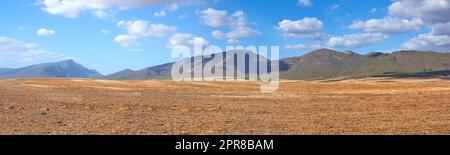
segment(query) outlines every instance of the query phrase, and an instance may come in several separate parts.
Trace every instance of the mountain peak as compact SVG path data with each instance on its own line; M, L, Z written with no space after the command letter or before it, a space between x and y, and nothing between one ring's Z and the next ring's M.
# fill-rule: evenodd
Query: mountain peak
M344 53L350 55L359 55L359 54L354 52L350 50L345 50Z
M71 64L76 64L76 62L72 59L65 59L67 60L62 60L56 63L60 63Z
M298 79L302 80L315 79L321 79L341 77L358 77L377 76L384 75L386 73L420 73L424 70L443 71L450 70L450 53L445 53L445 54L433 52L415 51L412 50L408 51L398 51L391 53L373 52L363 55L357 54L357 55L350 51L340 52L327 49L320 49L311 52L301 57L290 59L283 59L290 66L286 72L280 73L281 79Z
M133 72L135 70L129 69L124 69L126 70L122 70L122 72Z
M336 51L331 49L325 48L321 48L316 50L311 51L311 53L322 52L338 52Z
M59 62L76 62L72 59L66 59L61 61Z
M332 56L340 53L342 53L334 50L333 50L325 48L320 48L322 49L318 49L310 52L304 55L305 56L319 57L320 56Z
M75 61L71 59L66 59L68 60L63 60L58 62L52 63L49 64L52 65L57 65L64 68L85 68L80 64L76 63Z
M371 52L365 55L372 57L376 57L381 56L386 54L382 52Z
M68 59L57 62L51 63L46 63L34 65L16 69L6 72L0 73L0 77L5 78L93 78L103 76L95 70L90 70L82 65L77 63L73 59Z

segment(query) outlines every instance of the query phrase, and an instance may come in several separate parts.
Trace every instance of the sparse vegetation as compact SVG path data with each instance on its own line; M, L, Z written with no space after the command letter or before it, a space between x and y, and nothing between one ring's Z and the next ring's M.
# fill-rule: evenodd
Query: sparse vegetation
M324 82L312 81L283 81L276 93L268 94L259 92L259 82L176 82L167 80L159 81L119 81L76 79L8 79L0 80L0 134L450 134L449 110L450 104L450 80L430 79L424 80L383 78L369 79L365 78Z

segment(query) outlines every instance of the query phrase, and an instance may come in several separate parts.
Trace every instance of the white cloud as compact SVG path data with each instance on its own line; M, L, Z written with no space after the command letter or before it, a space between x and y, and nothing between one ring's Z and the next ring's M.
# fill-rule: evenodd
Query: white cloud
M117 35L114 40L118 43L121 45L119 46L126 47L135 46L139 46L143 43L144 39L144 37L133 35Z
M250 38L260 34L260 32L247 26L248 24L247 19L246 19L243 11L236 11L232 16L233 21L231 24L231 31L227 33L227 38L233 39L242 38Z
M430 33L421 34L411 39L402 45L402 48L410 49L423 50L450 51L450 10L450 0L395 0L389 7L389 13L394 16L411 17L421 19L425 23L432 29Z
M127 30L128 34L147 37L148 36L161 37L170 35L176 32L177 28L172 26L168 26L163 24L150 24L148 21L144 20L136 20L134 21L121 21L117 22L117 26L124 28Z
M189 18L189 14L187 13L185 13L180 15L176 18L181 19L185 19Z
M171 12L175 11L179 9L179 5L175 3L172 4L166 7L162 10L158 12L155 12L154 15L158 17L162 17L167 15L167 12Z
M258 31L245 26L241 26L243 27L238 27L232 28L232 30L230 32L226 33L227 38L235 39L238 38L249 38L253 37L257 35L260 35L260 32Z
M201 15L200 17L205 25L215 27L227 26L231 25L232 21L233 21L232 17L228 16L228 12L223 10L217 10L210 8L207 9L202 11L201 10Z
M166 16L166 12L163 10L159 12L155 12L154 15L158 17L161 17Z
M55 34L56 32L53 30L49 30L44 28L40 28L42 29L37 30L36 34L40 36L50 36Z
M379 10L376 8L372 8L369 12L369 13L373 13L372 14L377 12Z
M237 44L241 43L241 41L234 39L230 38L232 39L228 39L226 42L229 44Z
M300 44L296 44L292 45L287 45L283 48L290 50L304 50L304 51L308 50L308 51L317 49L322 48L321 45L317 44L310 45Z
M117 13L117 12L111 9L107 9L109 10L96 10L92 12L93 15L100 19L113 21L117 21L116 17Z
M126 9L131 8L140 7L150 5L166 3L171 0L134 0L130 1L118 0L42 0L41 5L43 5L42 10L48 13L56 15L61 15L70 18L77 18L81 11L94 10L100 10L112 8Z
M131 52L140 52L144 50L142 49L136 48L132 48L128 50Z
M333 5L329 8L331 12L332 10L332 12L338 10L340 7L340 5L336 4Z
M175 3L172 4L166 7L166 10L171 11L175 11L179 9L179 5Z
M446 22L448 23L439 23L432 25L432 34L437 35L450 35L450 22Z
M396 33L409 32L407 31L419 30L420 28L423 24L422 20L417 18L411 20L394 18L395 17L385 17L387 18L379 19L372 19L365 21L354 21L352 25L347 26L351 29L362 29L366 31L367 32L376 32L388 34Z
M107 30L103 29L101 31L102 34L109 35L111 33Z
M135 46L140 46L144 41L148 37L161 37L168 36L172 34L176 33L177 29L176 27L164 25L165 24L150 24L148 21L144 20L136 20L134 21L121 21L117 22L117 26L123 28L127 30L127 34L125 34L119 35L115 37L115 41L124 47Z
M221 31L216 30L211 32L213 33L211 34L214 38L219 39L220 39L220 40L225 38L226 36L226 34Z
M338 48L355 49L370 45L378 42L382 41L388 37L387 35L380 33L362 33L360 34L352 34L341 36L332 37L327 41L326 45L333 48Z
M323 37L322 29L323 27L323 22L319 20L316 18L309 18L308 17L294 21L285 19L278 23L278 25L277 29L282 32L284 37L299 38L305 38L322 39Z
M402 45L402 48L406 49L417 50L430 50L446 52L450 52L450 36L446 35L434 35L430 33L428 34L422 34L410 40Z
M59 60L66 57L62 54L55 52L48 51L40 49L38 45L34 43L30 43L10 38L4 37L0 37L0 64L3 66L8 66L8 65L17 67L17 64L22 65L27 64L31 64Z
M200 17L203 23L208 26L215 27L225 27L223 26L229 27L230 31L228 32L224 32L216 30L212 32L212 36L217 39L227 39L227 42L235 44L235 43L240 42L239 39L246 38L250 38L261 34L258 30L253 29L248 26L248 22L243 11L237 11L232 14L228 14L228 12L223 10L217 10L209 8L200 12Z
M308 7L313 5L311 1L309 0L298 0L298 5L305 7Z
M182 46L185 47L189 47L187 48L193 49L195 43L200 44L198 43L202 43L203 47L201 48L203 48L209 44L204 38L200 37L196 37L191 34L181 33L176 33L169 38L169 42L166 46L171 49Z
M26 29L26 27L24 26L19 26L21 27L17 27L17 29L18 31L22 31Z
M449 0L395 0L389 7L389 12L391 15L411 17L415 17L421 19L425 22L434 24L435 23L444 23L450 21L450 4Z

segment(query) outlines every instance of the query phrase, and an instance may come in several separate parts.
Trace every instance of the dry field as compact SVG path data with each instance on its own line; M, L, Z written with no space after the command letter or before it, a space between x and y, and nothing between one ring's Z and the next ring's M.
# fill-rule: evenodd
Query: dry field
M278 93L263 94L259 92L259 84L255 82L185 82L163 81L113 81L78 79L0 79L0 134L166 134L328 134L450 134L450 81L434 79L424 80L410 80L371 79L328 82L282 81Z

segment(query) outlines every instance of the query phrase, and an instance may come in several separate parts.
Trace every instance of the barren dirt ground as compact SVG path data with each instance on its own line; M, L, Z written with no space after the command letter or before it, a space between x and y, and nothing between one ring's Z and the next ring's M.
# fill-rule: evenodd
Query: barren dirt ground
M320 82L286 81L281 82L279 92L267 94L259 92L259 82L185 82L163 81L113 81L78 79L0 79L0 134L193 134L355 134L450 134L450 81L433 79L425 80L354 80L335 82Z

